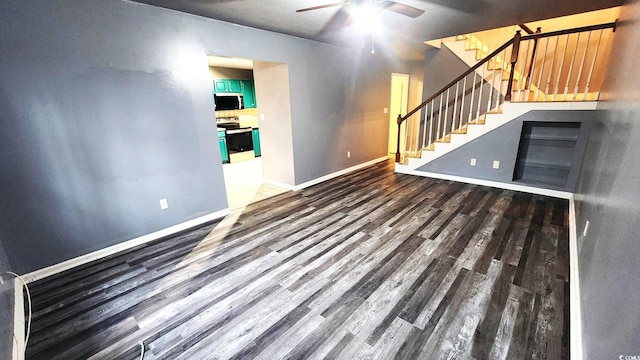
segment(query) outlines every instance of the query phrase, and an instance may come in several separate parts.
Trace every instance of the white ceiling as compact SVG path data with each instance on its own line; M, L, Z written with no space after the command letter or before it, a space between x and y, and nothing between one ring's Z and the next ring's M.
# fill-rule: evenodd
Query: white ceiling
M389 45L395 49L397 55L404 58L421 58L424 52L424 41L476 31L612 7L621 5L623 0L416 0L399 0L397 1L426 11L418 18L411 18L388 11L383 12L381 18L381 32L376 37L376 43L382 46ZM252 27L319 41L347 46L362 46L362 36L356 36L353 27L347 27L341 30L322 32L325 26L341 7L333 7L308 12L296 13L296 9L338 2L337 0L135 0L135 1Z

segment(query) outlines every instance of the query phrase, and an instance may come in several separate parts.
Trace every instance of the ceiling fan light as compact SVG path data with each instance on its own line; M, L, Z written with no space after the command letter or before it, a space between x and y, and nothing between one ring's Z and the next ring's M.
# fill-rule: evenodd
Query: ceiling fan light
M355 7L352 14L354 22L354 26L360 31L364 33L374 33L378 30L380 26L379 15L381 11L381 8L368 4L363 5Z

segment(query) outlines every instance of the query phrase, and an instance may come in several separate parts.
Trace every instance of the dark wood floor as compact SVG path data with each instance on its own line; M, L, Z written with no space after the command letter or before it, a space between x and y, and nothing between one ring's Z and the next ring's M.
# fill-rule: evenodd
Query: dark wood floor
M290 192L259 202L216 223L172 238L155 242L31 284L34 307L33 329L27 353L29 359L136 359L140 354L139 340L144 342L146 359L307 359L477 359L568 358L568 201L515 192L393 173L392 163L384 163L296 192Z

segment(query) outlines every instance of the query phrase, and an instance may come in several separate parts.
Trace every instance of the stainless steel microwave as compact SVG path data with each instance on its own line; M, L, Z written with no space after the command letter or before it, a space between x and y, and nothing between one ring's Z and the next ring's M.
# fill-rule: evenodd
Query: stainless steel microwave
M244 105L243 96L240 94L214 94L215 111L226 110L235 110L244 109Z

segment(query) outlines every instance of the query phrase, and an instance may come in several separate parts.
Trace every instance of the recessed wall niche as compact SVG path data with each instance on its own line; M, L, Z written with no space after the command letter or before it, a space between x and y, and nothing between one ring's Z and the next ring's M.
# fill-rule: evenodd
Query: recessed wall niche
M523 123L513 180L532 185L541 185L547 187L562 189L566 187L569 176L575 157L575 153L581 126L581 122L533 122L525 121Z

